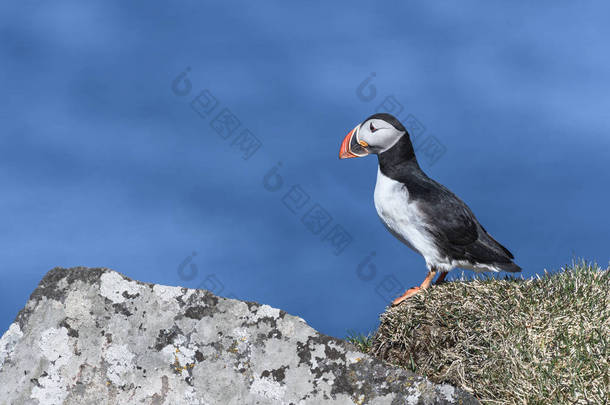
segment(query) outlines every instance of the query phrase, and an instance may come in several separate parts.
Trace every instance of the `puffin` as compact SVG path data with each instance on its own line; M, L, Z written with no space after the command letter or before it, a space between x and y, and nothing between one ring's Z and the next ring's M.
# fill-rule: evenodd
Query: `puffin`
M510 251L493 238L479 222L469 207L449 189L426 175L418 163L409 133L398 119L387 113L378 113L372 115L349 132L341 142L339 159L355 158L375 154L378 158L378 169L374 195L374 204L379 218L390 233L411 249L423 256L428 272L420 286L410 288L392 302L392 306L396 306L430 286L437 273L439 277L434 284L442 284L448 272L456 267L481 272L520 272L521 268L513 262L514 256Z

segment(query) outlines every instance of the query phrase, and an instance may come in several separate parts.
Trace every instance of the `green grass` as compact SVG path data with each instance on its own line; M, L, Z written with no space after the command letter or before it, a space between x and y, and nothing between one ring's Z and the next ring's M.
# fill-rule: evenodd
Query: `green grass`
M353 333L349 340L364 351L428 377L432 381L449 383L471 392L484 404L610 404L610 270L602 270L596 265L580 262L554 273L531 279L476 277L471 280L458 280L435 286L407 300L397 307L388 309L382 316L380 326L373 338Z
M370 350L372 342L373 335L372 333L366 334L359 333L352 330L350 330L345 340L354 345L362 352L366 353Z

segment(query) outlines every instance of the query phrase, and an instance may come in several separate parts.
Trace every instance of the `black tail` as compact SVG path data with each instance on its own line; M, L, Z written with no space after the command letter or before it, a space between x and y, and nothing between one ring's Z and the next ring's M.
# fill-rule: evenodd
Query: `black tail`
M509 263L502 263L496 264L498 267L505 271L510 272L520 272L522 271L521 267L514 263L515 262L511 262Z

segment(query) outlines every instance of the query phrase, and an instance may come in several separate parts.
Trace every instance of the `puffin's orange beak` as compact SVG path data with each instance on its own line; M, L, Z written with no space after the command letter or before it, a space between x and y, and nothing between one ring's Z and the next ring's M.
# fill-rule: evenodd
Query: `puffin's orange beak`
M370 153L365 149L364 145L368 146L362 140L362 143L358 143L357 136L360 126L359 124L347 134L343 140L341 146L339 154L339 158L343 159L366 156Z

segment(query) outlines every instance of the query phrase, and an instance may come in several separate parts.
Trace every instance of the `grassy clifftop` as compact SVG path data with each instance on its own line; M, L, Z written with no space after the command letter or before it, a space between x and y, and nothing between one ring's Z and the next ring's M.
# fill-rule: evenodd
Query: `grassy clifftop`
M597 266L582 262L543 277L529 280L481 278L449 282L432 288L406 301L396 308L390 308L382 315L379 329L371 339L352 337L348 339L357 344L364 350L385 360L413 370L436 382L447 382L470 391L484 404L523 404L562 403L603 404L610 403L610 270L602 270Z

